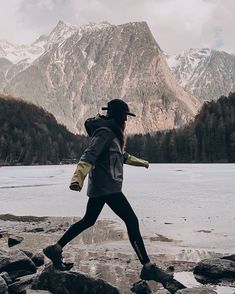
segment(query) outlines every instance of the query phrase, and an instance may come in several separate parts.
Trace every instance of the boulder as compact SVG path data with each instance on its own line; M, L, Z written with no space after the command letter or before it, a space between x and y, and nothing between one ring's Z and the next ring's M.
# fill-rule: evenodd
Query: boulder
M37 267L38 267L44 264L44 259L45 261L44 254L41 252L33 253L29 251L25 250L20 250L24 253L32 260Z
M180 290L177 291L176 294L215 294L217 293L213 290L209 288L203 287L196 287L192 288L187 288Z
M36 266L37 267L39 267L43 265L44 263L44 254L39 252L40 253L36 253L31 257L33 258L31 258L34 263Z
M7 272L1 272L0 275L5 281L7 284L12 283L12 279L11 278Z
M227 256L220 257L222 258L220 259L225 259L230 260L235 262L235 254Z
M79 272L65 271L64 272L57 270L51 265L46 267L43 271L35 281L32 286L32 289L39 290L48 290L53 293L60 294L78 294L76 293L85 294L121 294L122 292L117 288L108 283L101 279L91 277L85 274Z
M27 255L31 260L34 254L31 252L26 250L20 249L20 251L21 251Z
M0 275L0 293L3 294L8 294L8 287L6 282Z
M148 285L145 281L141 280L133 284L133 288L132 286L131 291L137 294L151 294L152 292Z
M10 294L25 294L27 289L31 289L31 285L35 279L36 277L36 275L28 275L23 277L22 277L14 282L8 285L8 290Z
M194 274L196 275L200 275L208 277L212 279L226 278L230 278L235 279L235 262L231 260L218 258L214 258L216 259L206 259L199 262L194 269Z
M0 250L0 272L7 272L12 279L26 275L30 274L35 273L37 269L34 263L33 262L26 254L19 250L9 251L8 252Z
M8 246L11 247L12 247L22 242L24 238L19 236L12 236L8 238Z

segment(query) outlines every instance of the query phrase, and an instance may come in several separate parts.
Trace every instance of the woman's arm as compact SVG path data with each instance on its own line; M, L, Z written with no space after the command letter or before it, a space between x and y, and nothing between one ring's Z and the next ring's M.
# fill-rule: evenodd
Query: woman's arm
M137 166L141 166L147 168L149 167L149 162L145 160L141 159L129 154L130 153L124 152L123 157L124 155L124 163L130 165Z
M85 179L87 175L91 170L93 166L94 166L97 159L104 149L108 147L112 140L113 140L114 136L113 132L107 128L100 128L100 130L97 130L92 138L90 143L82 155L77 165L77 167L72 178L70 186L70 189L73 190L77 191L81 191Z

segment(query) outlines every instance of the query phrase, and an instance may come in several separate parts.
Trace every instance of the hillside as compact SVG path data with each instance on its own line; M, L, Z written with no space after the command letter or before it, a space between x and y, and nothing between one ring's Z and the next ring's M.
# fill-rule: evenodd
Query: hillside
M86 138L82 136L76 136L68 131L64 126L58 124L54 116L41 108L34 105L12 97L0 95L0 165L25 164L58 164L64 159L74 159L79 158L83 149Z

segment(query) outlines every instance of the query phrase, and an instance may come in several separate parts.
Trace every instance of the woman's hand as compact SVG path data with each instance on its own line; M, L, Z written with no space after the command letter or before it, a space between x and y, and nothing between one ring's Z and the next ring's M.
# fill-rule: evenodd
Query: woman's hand
M78 182L73 182L75 183L71 183L69 187L71 190L75 191L79 191L80 193L81 189L81 188Z

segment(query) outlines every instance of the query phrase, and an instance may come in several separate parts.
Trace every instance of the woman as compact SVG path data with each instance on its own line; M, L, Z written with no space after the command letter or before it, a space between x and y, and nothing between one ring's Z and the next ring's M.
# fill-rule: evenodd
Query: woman
M90 137L92 137L90 144L81 157L74 174L69 188L74 191L81 191L85 177L89 172L88 189L87 193L89 198L85 215L81 220L71 226L58 241L56 244L46 247L43 251L46 256L50 259L55 267L61 270L67 270L71 268L72 264L64 263L62 257L62 250L64 246L83 231L88 228L94 225L105 203L125 222L131 244L143 266L140 277L145 280L154 280L160 282L165 282L169 281L173 278L172 274L165 271L150 262L140 233L138 220L131 206L122 192L123 170L123 163L138 166L149 167L148 161L142 160L130 155L124 151L124 132L127 116L135 116L135 114L131 113L127 104L123 100L115 99L110 101L106 107L101 110L107 110L107 116L99 116L89 119L85 123L85 127Z

